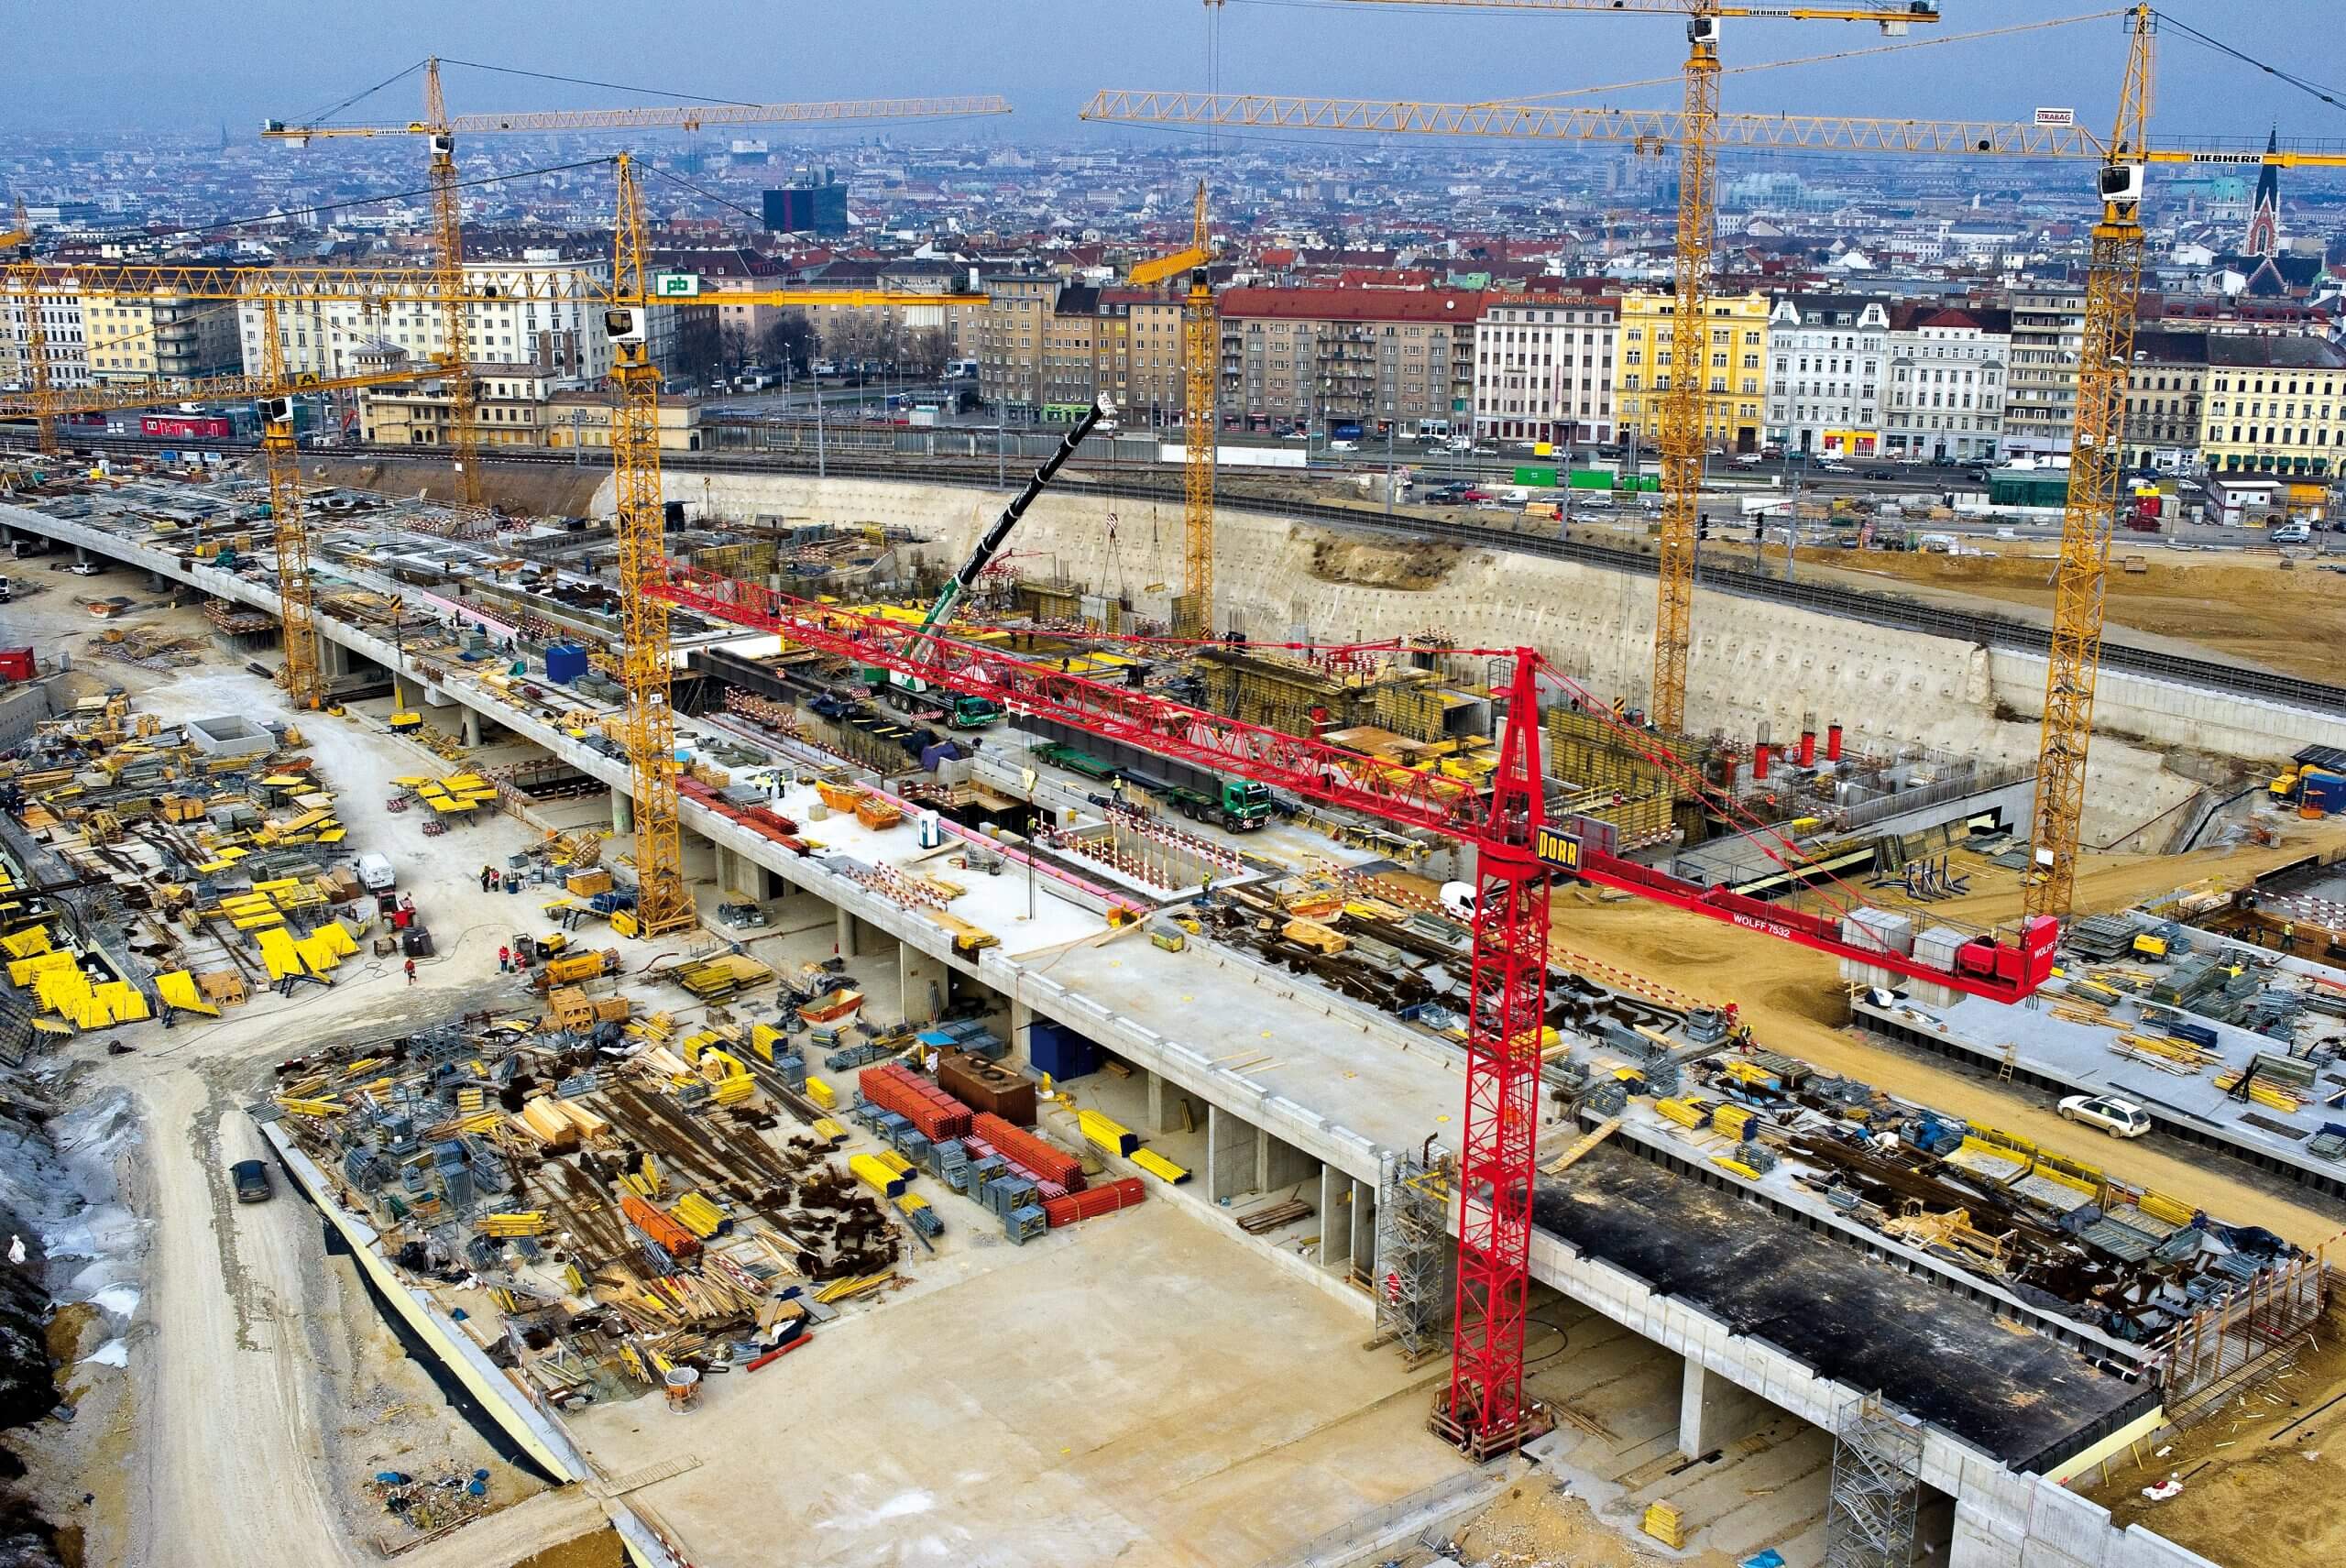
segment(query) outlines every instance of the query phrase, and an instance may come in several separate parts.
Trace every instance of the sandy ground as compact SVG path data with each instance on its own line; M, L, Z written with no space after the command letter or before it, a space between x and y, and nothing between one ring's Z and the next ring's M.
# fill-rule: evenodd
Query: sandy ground
M2137 1445L2137 1459L2113 1464L2106 1479L2086 1495L2110 1509L2116 1525L2140 1523L2178 1544L2233 1568L2299 1568L2302 1564L2337 1561L2346 1551L2346 1514L2336 1504L2346 1481L2346 1321L2334 1310L2317 1332L2316 1347L2301 1355L2296 1367L2162 1443ZM2144 1498L2142 1491L2172 1476L2182 1479L2184 1492L2163 1502Z
M2081 1135L2052 1109L2055 1096L2001 1082L1940 1058L1860 1038L1843 1028L1847 1016L1836 959L1776 939L1648 903L1602 901L1580 888L1559 893L1553 907L1551 942L1560 955L1576 954L1660 979L1686 993L1716 1004L1738 1003L1761 1044L1916 1101L2066 1148ZM2342 1209L2294 1185L2157 1136L2124 1143L2096 1140L2089 1157L2122 1179L2146 1184L2233 1221L2259 1223L2307 1245L2318 1245L2338 1232ZM2097 856L2078 879L2079 911L2116 908L2210 875L2240 883L2346 836L2346 826L2308 824L2276 849L2210 850L2179 857ZM2010 918L2018 909L2018 886L1925 906L1933 916L1983 923Z
M2108 623L2187 641L2274 669L2328 683L2338 677L2334 650L2346 633L2346 578L2301 559L2285 570L2277 554L2189 553L2131 546L2122 534L2113 546L2107 597ZM1799 574L1859 588L1915 586L2049 611L2053 602L2051 546L2038 541L1996 550L1997 541L1966 541L1981 544L1989 554L1958 555L1872 552L1803 553ZM2127 558L2140 556L2143 571L2123 570Z
M505 817L434 840L382 807L388 776L439 764L384 732L318 715L296 718L358 847L389 851L412 883L440 946L411 992L394 959L354 959L337 972L334 988L262 996L213 1025L126 1030L137 1054L109 1058L98 1038L68 1048L92 1091L118 1083L136 1096L148 1137L126 1183L151 1230L145 1290L127 1368L75 1425L79 1474L44 1476L60 1517L84 1529L87 1562L133 1568L243 1568L249 1563L355 1564L381 1561L376 1540L397 1542L409 1532L362 1490L379 1468L428 1475L487 1466L498 1501L529 1497L540 1485L501 1460L445 1404L427 1376L400 1351L348 1258L328 1255L317 1213L289 1192L264 1205L238 1205L225 1184L227 1164L267 1152L241 1108L265 1090L272 1064L330 1032L395 1026L417 1014L513 999L495 978L496 934L513 930L521 899L484 894L460 872L532 842L535 832ZM215 660L182 671L153 672L81 657L90 620L69 593L52 590L8 611L5 640L71 648L88 681L128 687L143 705L170 715L279 712L277 691L244 668ZM567 1527L523 1533L512 1553L558 1543ZM117 571L89 588L137 594L133 576ZM471 1568L499 1561L478 1537L461 1560ZM191 609L157 618L200 634L209 630ZM455 1563L437 1542L408 1561Z

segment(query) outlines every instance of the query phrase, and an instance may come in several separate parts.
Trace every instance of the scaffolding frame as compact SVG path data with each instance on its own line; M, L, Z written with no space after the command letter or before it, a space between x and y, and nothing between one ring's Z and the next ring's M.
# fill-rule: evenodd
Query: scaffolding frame
M1924 1442L1921 1431L1900 1417L1875 1393L1862 1397L1847 1411L1836 1431L1825 1526L1825 1562L1828 1568L1910 1568L1914 1553Z
M1430 1167L1420 1155L1400 1154L1385 1165L1378 1202L1375 1291L1378 1341L1391 1341L1411 1366L1447 1349L1452 1272L1449 1262L1449 1158L1445 1155Z

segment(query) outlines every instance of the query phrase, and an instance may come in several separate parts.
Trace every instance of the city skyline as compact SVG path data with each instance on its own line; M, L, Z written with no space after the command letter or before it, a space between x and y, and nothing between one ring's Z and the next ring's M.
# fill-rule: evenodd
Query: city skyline
M1129 0L1113 28L1069 0L977 7L904 0L882 12L882 38L837 27L799 28L775 46L791 62L769 72L744 63L746 51L711 49L707 25L666 35L655 25L630 30L637 14L599 0L567 7L558 32L517 11L429 3L379 22L264 0L213 28L175 29L163 8L143 4L47 15L18 44L20 65L0 131L204 133L225 124L235 139L251 137L263 118L299 120L342 103L436 48L451 60L579 79L568 85L449 65L450 108L457 113L714 98L758 101L995 91L1017 107L1014 118L969 126L971 138L1060 143L1126 134L1170 140L1188 132L1112 132L1077 120L1082 101L1109 86L1452 101L1522 98L1605 83L1651 82L1583 100L1635 106L1671 106L1683 42L1670 16L1529 14L1321 0L1240 0L1222 11L1218 78L1207 57L1208 25L1194 0ZM2121 23L2115 13L2066 26L1890 51L1870 27L1730 19L1725 24L1726 109L1930 117L2025 118L2037 107L2071 108L2089 128L2108 124L2121 56ZM2328 138L2346 130L2346 111L2220 54L2173 25L2164 28L2154 124L2171 136L2257 137L2276 121L2285 137ZM2314 0L2269 0L2245 33L2233 8L2197 0L2177 8L2180 22L2252 54L2274 38L2317 35L2323 12ZM2018 0L1955 0L1914 40L2044 22L2043 7ZM342 120L398 122L416 113L420 85L412 75L334 115ZM1853 51L1857 57L1760 71L1739 67ZM122 36L171 40L149 53L121 49Z

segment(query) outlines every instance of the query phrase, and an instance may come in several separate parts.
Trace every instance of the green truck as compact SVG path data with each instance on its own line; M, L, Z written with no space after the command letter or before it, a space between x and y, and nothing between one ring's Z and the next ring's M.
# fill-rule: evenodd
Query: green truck
M1126 769L1122 774L1124 784L1143 791L1192 821L1214 822L1230 830L1250 831L1263 827L1274 811L1268 786L1255 782L1222 779L1211 794Z

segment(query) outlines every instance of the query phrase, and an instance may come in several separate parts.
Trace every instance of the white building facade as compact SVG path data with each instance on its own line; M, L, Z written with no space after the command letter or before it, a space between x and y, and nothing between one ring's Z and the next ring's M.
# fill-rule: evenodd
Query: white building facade
M1611 443L1616 433L1613 397L1614 358L1619 323L1619 301L1605 295L1493 295L1475 323L1473 414L1475 437L1559 443Z
M1779 296L1770 311L1767 443L1783 449L1839 457L1869 457L1882 451L1882 395L1889 348L1889 310L1883 301L1868 297L1816 294Z
M2009 312L1923 304L1896 308L1888 335L1889 379L1884 412L1884 455L1990 464L2001 458L2004 391L2012 345Z

